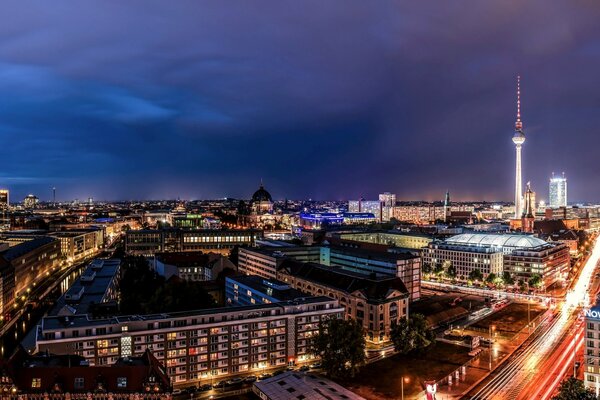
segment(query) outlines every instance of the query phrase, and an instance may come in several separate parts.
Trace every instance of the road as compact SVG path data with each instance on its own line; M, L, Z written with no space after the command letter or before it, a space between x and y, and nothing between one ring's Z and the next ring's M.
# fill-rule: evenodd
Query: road
M573 346L581 348L583 341L583 325L578 318L581 310L581 306L585 306L589 298L593 298L597 289L597 281L593 286L594 277L600 256L600 236L596 241L593 250L572 289L566 296L565 300L559 304L554 315L542 322L528 340L520 347L486 379L462 398L475 400L512 399L549 399L556 389L568 369L572 367L574 352Z

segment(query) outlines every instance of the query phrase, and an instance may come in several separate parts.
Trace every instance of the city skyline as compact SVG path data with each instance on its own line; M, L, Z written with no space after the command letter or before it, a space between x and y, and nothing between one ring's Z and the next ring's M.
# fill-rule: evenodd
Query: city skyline
M32 193L47 201L56 185L58 199L132 199L249 197L262 177L275 198L353 199L390 191L402 199L442 200L447 188L456 200L511 201L514 192L512 126L514 119L514 78L520 74L526 84L527 143L523 149L523 181L531 181L545 200L544 187L552 171L567 171L570 178L569 197L575 201L600 201L600 189L583 183L593 180L600 167L594 163L594 127L600 122L591 105L598 101L592 89L600 83L593 67L598 51L597 8L502 4L444 5L444 29L438 30L433 6L381 3L375 8L360 4L323 7L318 16L289 4L271 5L269 15L242 3L236 10L213 4L171 6L158 2L138 14L138 4L69 5L70 11L15 4L10 8L13 18L0 26L0 89L4 93L0 109L0 138L11 145L1 147L0 187L9 187L13 201ZM530 26L526 35L514 26Z

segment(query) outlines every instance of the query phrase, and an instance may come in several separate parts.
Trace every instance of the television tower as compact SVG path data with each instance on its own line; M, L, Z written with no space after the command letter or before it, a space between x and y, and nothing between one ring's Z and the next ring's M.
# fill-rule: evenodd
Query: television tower
M517 117L515 125L515 131L512 140L516 148L516 159L515 182L515 219L519 219L521 216L523 208L522 185L521 162L521 151L522 145L525 141L525 136L523 130L523 125L521 120L520 99L520 75L517 78Z

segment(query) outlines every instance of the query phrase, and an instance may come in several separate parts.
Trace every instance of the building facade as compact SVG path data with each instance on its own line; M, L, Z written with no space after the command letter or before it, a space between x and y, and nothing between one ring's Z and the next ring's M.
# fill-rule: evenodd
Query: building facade
M408 316L410 294L399 277L371 277L352 272L313 263L303 263L288 259L283 262L278 272L278 279L301 291L312 295L325 296L338 300L340 305L345 308L345 317L357 320L364 328L367 341L375 345L382 345L390 341L389 335L392 324Z
M470 272L476 269L480 270L485 278L491 273L500 275L504 272L508 272L516 279L522 279L526 281L535 275L539 274L546 288L564 276L569 266L570 259L568 246L561 243L550 243L530 235L512 234L471 233L457 235L442 241L432 242L422 253L423 264L435 270L436 264L446 268L450 265L455 267L458 280L467 281Z
M85 315L77 315L70 317L44 317L37 331L36 350L56 354L75 354L83 357L92 365L108 365L117 361L120 357L141 356L147 349L165 366L169 377L174 385L199 381L210 382L212 378L222 378L250 372L259 373L266 370L311 360L307 350L308 339L318 331L319 323L329 318L342 318L344 311L337 300L324 297L313 297L293 302L276 303L246 307L234 307L154 315L116 317L107 319L92 319Z
M231 250L237 246L253 246L256 239L262 238L263 234L262 230L194 230L172 229L162 229L160 230L130 230L126 232L125 241L125 248L127 253L140 255L151 256L158 252L193 251L206 251L228 255Z
M585 387L593 391L596 396L600 395L600 306L595 306L588 309L584 309L584 319L585 323L584 338L584 383Z
M554 175L550 178L549 185L549 206L553 208L563 207L567 207L567 180L564 173L559 177L555 177Z

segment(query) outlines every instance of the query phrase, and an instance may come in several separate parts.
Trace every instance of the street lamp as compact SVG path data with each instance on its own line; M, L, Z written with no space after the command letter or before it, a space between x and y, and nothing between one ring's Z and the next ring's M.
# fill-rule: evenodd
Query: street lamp
M494 326L496 325L490 325L489 328L490 343L489 352L489 366L490 372L492 369L492 350L494 341L493 339L492 332L495 332L496 327Z
M404 382L409 383L410 381L408 377L401 376L401 400L404 400Z

